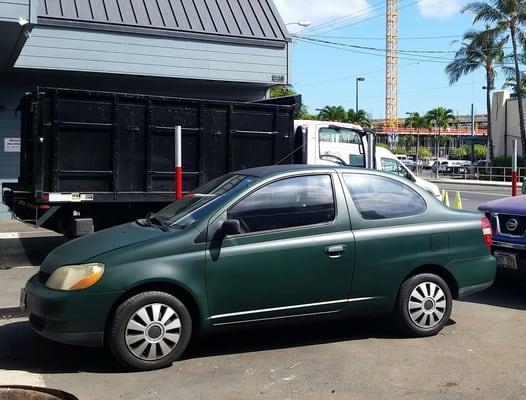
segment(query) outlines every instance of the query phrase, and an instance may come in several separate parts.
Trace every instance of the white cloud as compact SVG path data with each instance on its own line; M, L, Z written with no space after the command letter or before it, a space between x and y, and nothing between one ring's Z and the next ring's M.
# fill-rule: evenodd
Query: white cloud
M458 0L422 0L418 3L418 7L421 13L424 17L433 18L447 18L453 15L458 13L462 7L464 1Z
M352 14L353 19L361 17L368 14L371 10L367 10L370 5L367 0L273 0L280 13L285 23L305 21L311 22L311 27L347 16ZM290 31L297 31L299 27L290 25L288 27Z

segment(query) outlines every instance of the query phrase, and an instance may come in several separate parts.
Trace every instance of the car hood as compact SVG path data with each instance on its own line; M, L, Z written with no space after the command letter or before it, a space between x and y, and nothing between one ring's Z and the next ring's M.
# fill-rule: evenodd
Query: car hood
M165 233L154 227L142 227L134 223L130 223L104 230L69 242L52 251L46 258L40 267L42 272L51 273L60 266L83 263L100 255L121 248L156 238L161 236Z
M417 177L415 177L415 184L424 189L432 193L435 197L440 198L440 190L437 185L433 183Z
M513 214L526 215L526 196L518 196L516 197L510 197L502 199L491 201L480 206L479 209L481 211L486 211L500 213L509 214Z

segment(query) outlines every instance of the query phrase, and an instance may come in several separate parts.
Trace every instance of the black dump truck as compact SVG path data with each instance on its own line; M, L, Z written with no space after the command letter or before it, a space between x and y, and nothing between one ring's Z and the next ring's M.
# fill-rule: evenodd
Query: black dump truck
M257 103L246 103L53 88L39 88L22 98L19 109L21 113L21 148L20 175L17 183L5 183L2 189L4 202L18 219L71 236L79 236L145 216L150 212L155 212L174 200L175 126L182 126L183 190L187 192L227 172L251 167L295 162L294 148L302 138L294 138L294 117L300 98L296 97Z

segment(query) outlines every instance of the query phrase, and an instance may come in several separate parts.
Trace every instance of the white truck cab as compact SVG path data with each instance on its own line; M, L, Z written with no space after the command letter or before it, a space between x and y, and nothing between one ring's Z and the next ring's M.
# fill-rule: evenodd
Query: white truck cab
M360 126L346 123L309 120L296 120L295 124L296 138L302 138L302 147L301 151L302 161L314 165L326 165L335 164L371 168L395 174L407 178L440 199L440 190L436 185L417 177L399 160L388 150L382 147L375 147L371 140L372 135L368 135Z

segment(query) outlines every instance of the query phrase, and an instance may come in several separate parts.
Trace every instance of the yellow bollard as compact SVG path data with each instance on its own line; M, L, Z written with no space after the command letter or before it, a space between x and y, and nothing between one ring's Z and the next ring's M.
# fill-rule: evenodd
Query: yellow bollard
M461 196L459 191L457 191L455 198L454 205L453 203L453 208L457 209L462 210L462 203Z
M442 190L441 197L441 202L444 203L445 203L445 201L446 191L444 190Z

